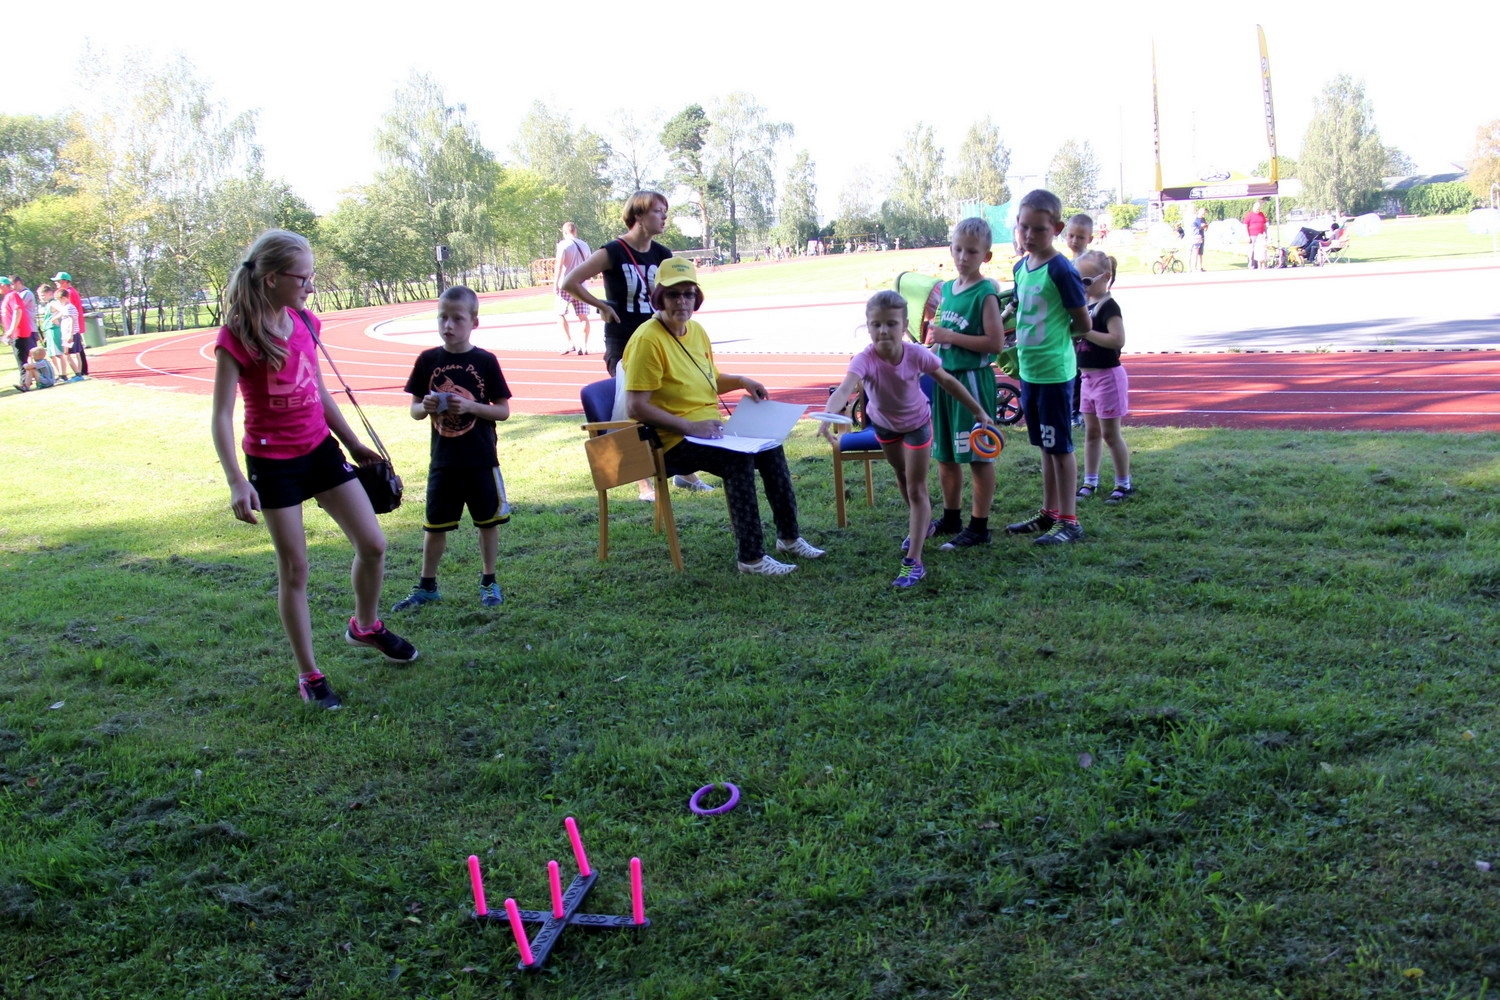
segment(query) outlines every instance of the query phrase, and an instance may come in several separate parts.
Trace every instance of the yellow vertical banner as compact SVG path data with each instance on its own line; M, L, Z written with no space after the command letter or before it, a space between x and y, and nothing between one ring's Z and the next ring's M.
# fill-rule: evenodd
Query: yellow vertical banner
M1261 78L1263 93L1265 121L1269 152L1269 180L1274 183L1279 181L1279 167L1276 142L1271 80L1267 47L1265 35L1262 27L1257 24Z
M1155 164L1155 189L1159 195L1163 187L1160 148L1160 128L1156 61L1154 39L1151 47L1152 71L1153 138Z

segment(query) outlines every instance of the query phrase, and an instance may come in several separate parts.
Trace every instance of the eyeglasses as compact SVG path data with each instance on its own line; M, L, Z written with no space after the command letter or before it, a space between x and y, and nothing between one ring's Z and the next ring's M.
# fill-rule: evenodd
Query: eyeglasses
M307 276L289 272L277 272L278 276L282 276L291 277L297 279L301 282L304 289L309 289L313 287L316 272L310 272Z
M661 296L665 299L694 299L696 294L692 287L681 289L664 289Z

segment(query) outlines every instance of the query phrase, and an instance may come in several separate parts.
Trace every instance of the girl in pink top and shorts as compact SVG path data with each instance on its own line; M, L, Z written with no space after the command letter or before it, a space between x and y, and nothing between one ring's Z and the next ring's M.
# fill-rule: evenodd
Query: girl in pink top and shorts
M923 542L933 534L928 479L932 442L931 403L921 387L920 377L927 375L974 414L977 422L991 428L992 420L973 396L946 370L932 350L907 340L908 317L906 299L892 290L877 292L866 304L866 325L872 344L851 360L847 375L826 403L825 412L842 413L859 385L863 385L867 399L866 410L877 439L896 476L903 498L909 508L909 532L902 544L903 556L900 571L892 585L905 590L926 576L922 558ZM832 442L832 426L825 422L819 432Z
M302 504L312 498L333 518L355 549L352 575L356 610L344 633L349 644L378 650L388 661L411 662L419 655L410 643L386 629L377 617L387 544L368 497L338 443L360 464L379 460L379 453L360 442L322 382L316 355L317 322L303 308L314 281L310 244L299 234L273 229L261 235L229 279L225 326L218 332L211 426L213 441L231 491L231 511L237 519L255 525L257 510L264 515L278 561L278 611L298 668L300 693L304 701L329 710L340 707L340 700L315 664L307 592L308 563ZM248 475L242 471L233 440L235 393L243 399L245 432L242 442Z

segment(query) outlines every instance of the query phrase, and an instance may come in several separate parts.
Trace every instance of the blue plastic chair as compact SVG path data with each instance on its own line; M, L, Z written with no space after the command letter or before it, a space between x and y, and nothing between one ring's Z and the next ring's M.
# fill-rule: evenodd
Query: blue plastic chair
M655 484L654 522L656 530L665 532L672 561L677 570L682 571L684 566L672 508L667 469L658 439L649 427L632 420L616 421L611 419L614 409L615 379L605 379L584 386L579 393L586 421L582 428L588 435L585 447L599 501L599 561L608 561L608 490L651 477Z

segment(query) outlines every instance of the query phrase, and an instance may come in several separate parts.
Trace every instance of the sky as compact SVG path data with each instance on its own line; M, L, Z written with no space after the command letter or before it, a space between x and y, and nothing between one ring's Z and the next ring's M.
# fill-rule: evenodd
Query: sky
M372 139L396 92L414 71L433 75L452 103L464 104L484 143L503 161L513 160L516 128L535 100L608 137L623 113L651 122L739 90L753 95L772 119L793 124L782 165L804 148L813 156L821 212L834 214L841 189L863 168L882 191L905 135L919 122L931 124L951 166L968 126L989 115L1012 152L1011 188L1038 187L1054 152L1067 140L1089 141L1102 168L1100 184L1139 197L1152 188L1152 49L1156 60L1165 184L1189 184L1215 168L1248 172L1267 157L1255 25L1267 35L1279 151L1296 156L1319 90L1341 72L1363 82L1383 141L1408 153L1422 172L1446 172L1470 155L1478 126L1500 117L1492 41L1455 23L1455 11L1435 8L1431 24L1409 7L1382 17L1369 7L1275 0L1246 4L1046 3L927 7L921 3L761 0L753 4L684 5L450 0L442 4L308 0L224 5L176 0L73 0L66 13L77 47L105 60L160 60L185 55L231 114L255 109L268 174L284 179L320 213L334 208L344 190L369 181L379 168ZM11 114L88 110L92 83L57 59L57 45L6 45L4 110Z

